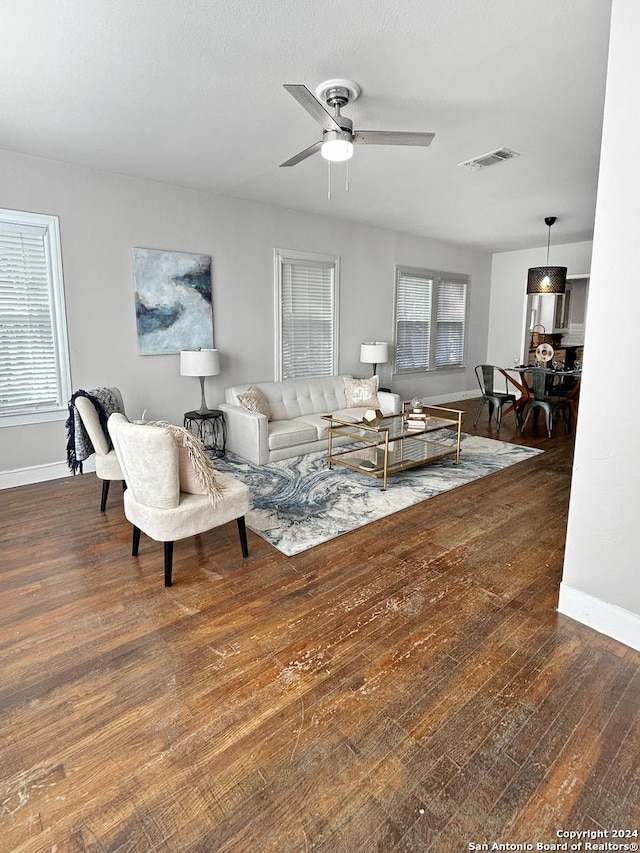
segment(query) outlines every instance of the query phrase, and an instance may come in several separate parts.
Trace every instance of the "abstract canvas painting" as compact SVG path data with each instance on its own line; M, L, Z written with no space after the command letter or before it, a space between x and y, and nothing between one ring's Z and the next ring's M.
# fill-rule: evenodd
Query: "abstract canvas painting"
M182 350L213 347L212 287L211 280L211 256L141 248L133 248L133 269L135 293L135 304L139 354L144 355L177 353Z

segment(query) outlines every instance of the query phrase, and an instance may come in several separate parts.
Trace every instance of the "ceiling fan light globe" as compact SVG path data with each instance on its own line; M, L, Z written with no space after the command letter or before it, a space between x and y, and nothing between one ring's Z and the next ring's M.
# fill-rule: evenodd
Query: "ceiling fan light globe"
M350 141L342 139L332 139L324 141L321 147L321 154L323 158L332 162L342 162L350 159L353 155L353 145Z

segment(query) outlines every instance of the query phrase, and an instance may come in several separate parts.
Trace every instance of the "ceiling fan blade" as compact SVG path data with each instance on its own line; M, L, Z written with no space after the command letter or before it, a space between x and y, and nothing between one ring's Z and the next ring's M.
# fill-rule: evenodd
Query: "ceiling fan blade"
M331 114L327 110L303 84L283 84L284 88L301 104L314 119L320 123L324 130L335 130L342 131L341 127Z
M429 146L434 138L435 133L388 131L358 131L353 133L353 143L358 144L397 145L424 146Z
M317 152L319 151L322 145L322 141L318 141L304 150L295 155L284 163L280 164L280 167L288 167L293 166Z

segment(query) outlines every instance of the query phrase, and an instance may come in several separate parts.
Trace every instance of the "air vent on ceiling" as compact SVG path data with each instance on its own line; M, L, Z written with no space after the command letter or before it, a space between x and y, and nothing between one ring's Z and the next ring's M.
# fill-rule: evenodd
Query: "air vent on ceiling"
M459 163L458 165L476 171L519 156L521 155L517 152L506 148L500 148L475 158Z

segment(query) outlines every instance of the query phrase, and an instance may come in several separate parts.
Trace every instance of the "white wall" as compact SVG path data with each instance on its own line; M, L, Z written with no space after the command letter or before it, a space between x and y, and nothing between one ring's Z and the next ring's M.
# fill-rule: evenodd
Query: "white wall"
M640 443L637 430L639 406L635 395L638 323L640 312L640 289L637 282L640 269L640 210L636 198L640 180L640 162L637 156L637 142L640 137L640 113L635 107L640 69L640 53L637 48L637 35L640 30L640 6L636 0L613 0L611 36L600 169L587 316L583 374L564 567L559 610L640 650L640 526L638 522L638 492L640 480Z
M512 366L514 357L523 355L528 333L528 319L526 315L527 297L526 290L527 272L529 268L541 265L546 259L546 244L541 248L493 254L492 267L487 363L503 366ZM568 276L590 274L592 245L591 241L572 244L553 245L550 254L550 262L568 267Z
M340 371L369 376L370 367L359 363L359 343L371 339L392 341L395 264L433 268L471 275L468 363L472 368L419 378L392 379L389 364L380 368L382 382L406 397L460 397L476 386L472 367L484 358L487 336L491 258L485 253L365 226L123 177L0 151L0 207L55 214L60 218L73 390L113 384L122 389L129 415L137 418L145 408L148 416L181 423L183 413L200 402L198 380L179 377L179 355L138 356L131 263L132 246L211 254L212 258L215 345L221 350L222 374L207 381L207 400L212 407L222 399L224 386L239 382L273 379L273 251L275 247L333 254L341 256ZM13 485L66 473L64 421L46 424L0 428L0 485Z

